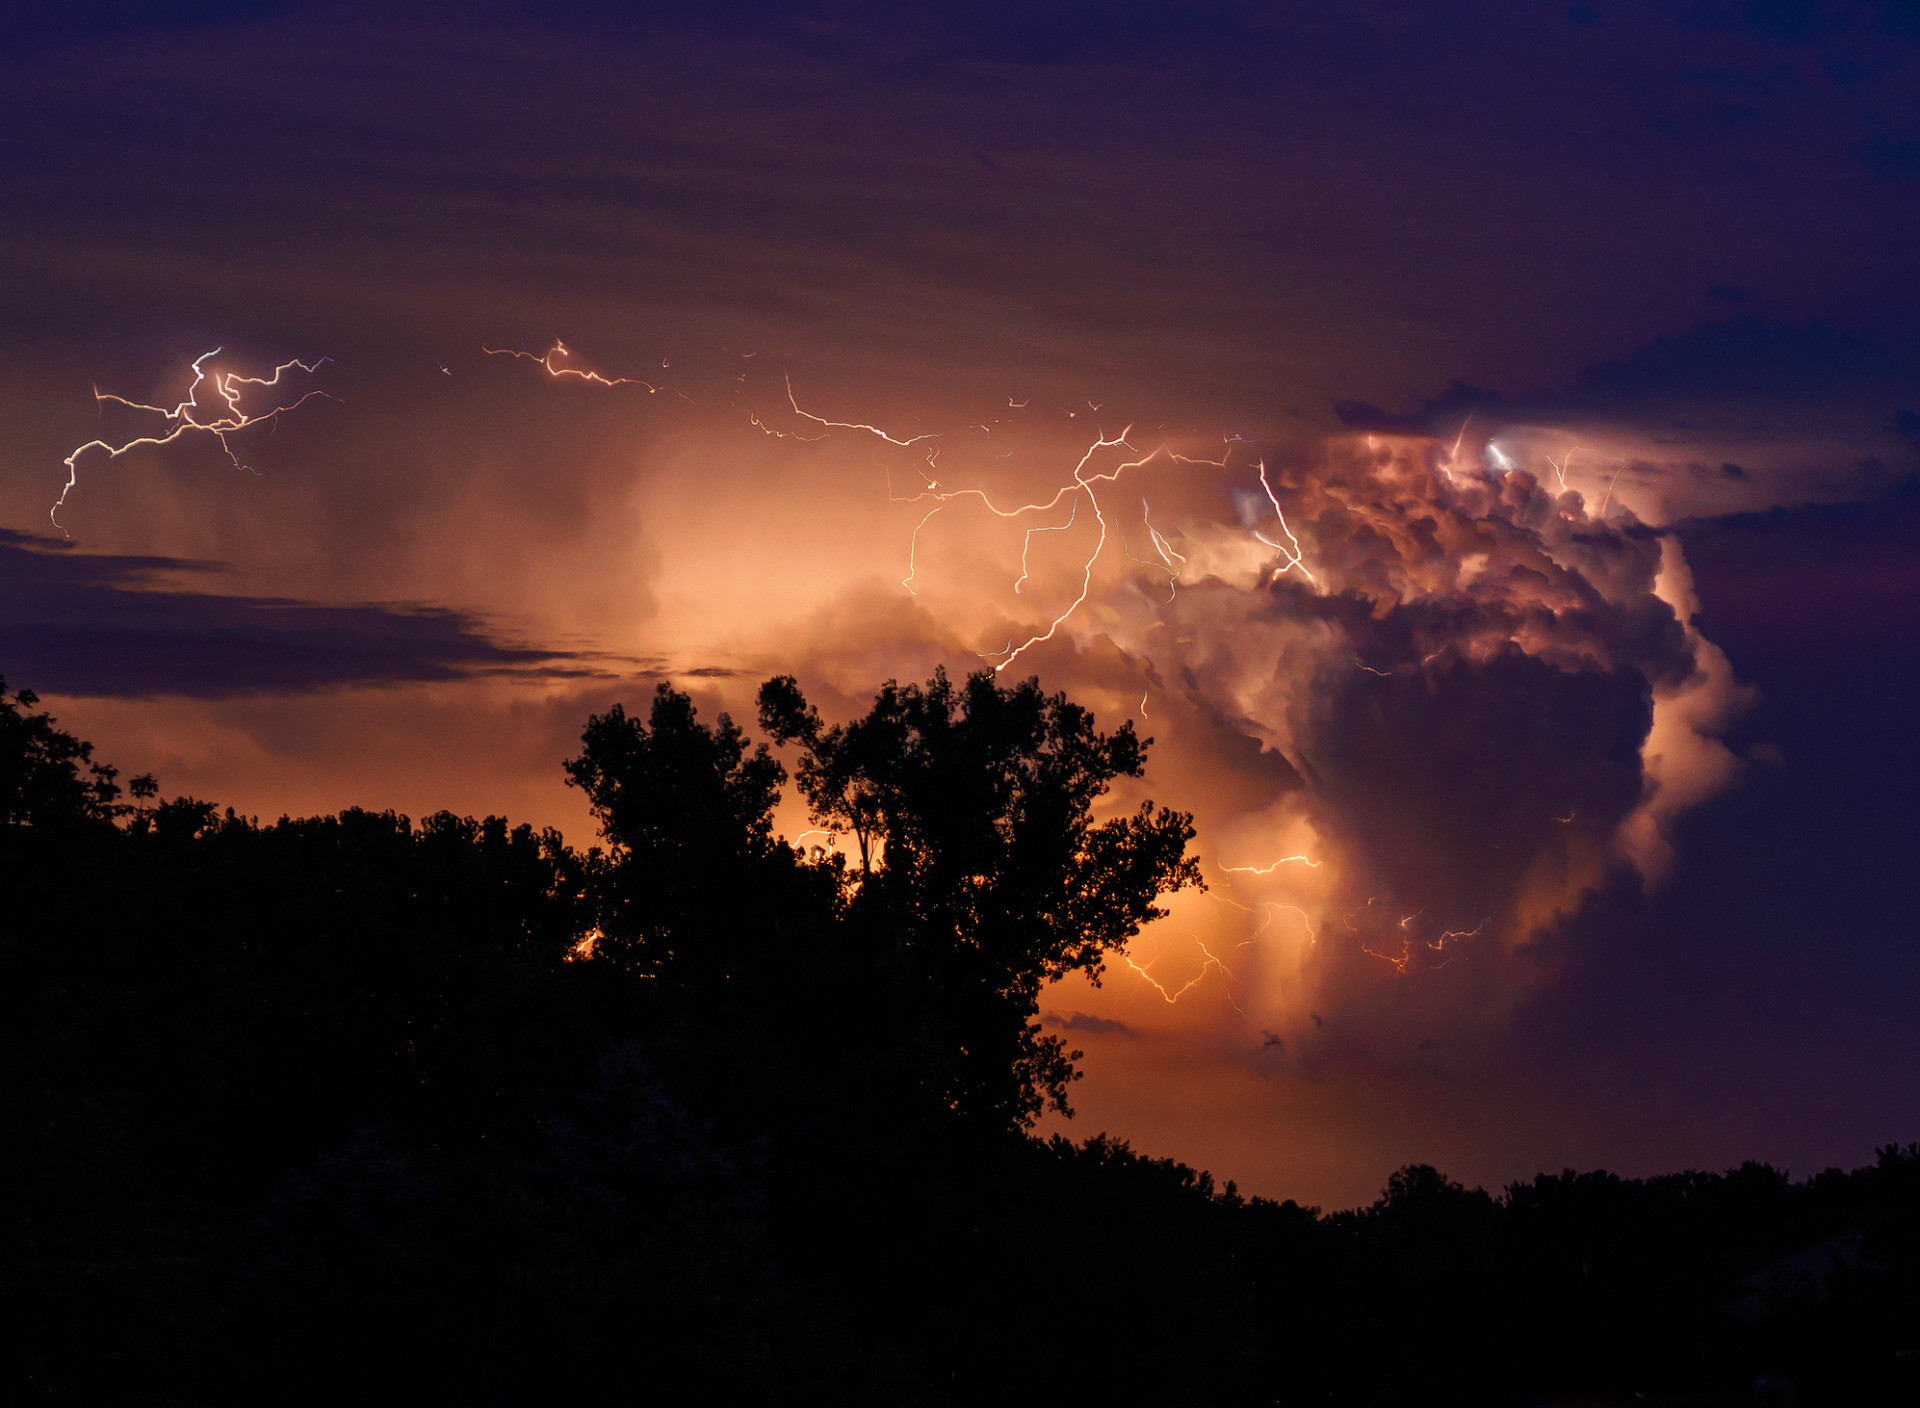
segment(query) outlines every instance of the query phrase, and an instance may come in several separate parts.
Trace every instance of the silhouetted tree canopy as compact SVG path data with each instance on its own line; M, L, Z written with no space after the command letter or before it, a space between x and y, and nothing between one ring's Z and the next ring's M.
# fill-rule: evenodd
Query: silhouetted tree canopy
M30 689L7 696L4 676L0 676L0 826L68 827L108 821L117 814L117 769L93 761L92 746L57 728L48 714L31 712L40 701Z
M609 951L658 969L690 958L685 925L700 925L715 904L725 904L768 879L768 866L791 863L772 833L772 815L785 780L785 771L762 744L749 755L742 733L724 713L712 729L698 723L691 699L665 684L658 686L647 723L628 716L620 705L587 721L581 756L565 764L569 781L584 791L618 864L619 891L606 917L613 934L632 943Z
M1196 862L1184 853L1194 833L1190 816L1143 803L1137 813L1094 824L1093 808L1116 778L1141 776L1147 752L1128 722L1112 736L1097 732L1092 714L1028 680L1008 690L980 671L956 688L942 671L925 688L885 684L868 714L844 726L827 727L790 677L775 678L760 690L760 723L776 741L802 749L798 778L817 824L856 839L861 863L849 905L849 921L882 936L888 958L907 971L948 1056L939 1097L955 1108L1014 1125L1030 1125L1046 1104L1065 1112L1073 1057L1035 1021L1041 986L1075 970L1097 981L1105 955L1164 913L1155 902L1170 890L1201 883Z
M585 851L501 819L363 811L264 823L134 778L126 787L24 692L0 699L0 1383L9 1403L707 1402L914 1404L1511 1404L1588 1399L1745 1404L1756 1375L1791 1377L1804 1405L1913 1401L1920 1343L1920 1145L1885 1146L1872 1166L1795 1181L1765 1165L1641 1180L1567 1171L1490 1194L1409 1165L1371 1206L1337 1214L1256 1198L1110 1137L1037 1139L1027 1131L1046 1103L1063 1109L1073 1056L1034 1022L1041 986L1069 971L1090 975L1194 875L1187 816L1151 806L1105 815L1110 786L1142 775L1146 744L1035 685L937 676L925 686L886 686L863 717L830 726L785 677L762 689L760 725L791 756L815 825L852 838L856 860L774 834L786 769L724 717L702 724L687 696L663 685L643 722L618 707L590 720L567 774L592 805L605 845Z

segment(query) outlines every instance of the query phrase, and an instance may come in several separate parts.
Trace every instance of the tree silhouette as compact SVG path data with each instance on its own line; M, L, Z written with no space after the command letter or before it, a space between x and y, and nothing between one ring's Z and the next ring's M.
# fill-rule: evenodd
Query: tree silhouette
M740 918L731 909L771 881L776 868L791 868L795 857L772 837L772 817L786 773L763 745L749 753L742 733L724 713L712 729L699 723L691 699L663 683L657 689L646 723L627 714L621 704L587 722L581 755L565 764L568 781L585 793L613 855L612 883L604 887L602 922L608 956L658 975L705 970L726 974L727 962L714 946L735 947L716 932Z
M31 712L40 701L30 689L7 698L4 677L0 677L0 826L69 827L103 823L118 815L117 769L94 761L91 745L56 727L50 715Z
M864 717L829 728L790 678L771 679L760 691L760 723L775 742L799 748L799 784L819 825L856 838L858 870L825 849L801 850L775 840L771 822L787 772L763 744L753 749L729 717L705 726L687 696L661 684L644 723L618 707L590 719L567 776L586 793L609 845L601 920L607 958L656 978L707 1031L701 1066L766 1088L771 1078L746 1069L798 1044L827 1066L844 1103L891 1102L893 1119L953 1116L984 1131L1025 1129L1048 1106L1065 1111L1075 1055L1035 1021L1042 986L1076 970L1098 981L1104 958L1160 914L1164 894L1201 880L1185 849L1193 834L1190 816L1146 803L1134 813L1096 822L1092 812L1116 779L1141 776L1147 750L1129 725L1103 735L1090 712L1027 681L1007 689L983 672L957 686L941 671L924 687L886 684Z
M1566 1172L1488 1194L1410 1165L1372 1206L1335 1214L1257 1199L1113 1138L1035 1140L1025 1127L1048 1102L1063 1107L1073 1057L1032 1022L1041 984L1100 964L1193 875L1188 818L1150 805L1109 818L1100 809L1114 782L1140 776L1146 744L1035 685L937 676L925 686L886 686L863 717L829 727L789 678L767 683L760 713L820 824L852 837L856 860L782 843L772 825L787 771L725 718L703 725L686 695L662 687L643 720L616 709L590 721L568 774L593 804L606 849L585 852L501 819L359 811L263 824L134 778L123 806L115 773L22 693L0 697L0 1390L7 1402L325 1404L368 1393L484 1404L629 1402L636 1394L735 1401L963 1404L1515 1404L1561 1400L1742 1402L1758 1376L1789 1377L1806 1405L1913 1401L1920 1343L1920 1146L1883 1147L1875 1166L1795 1181L1763 1165L1638 1180Z
M861 859L849 906L849 922L871 933L908 979L941 1057L937 1096L954 1110L1001 1126L1028 1127L1048 1105L1065 1113L1075 1055L1034 1021L1041 986L1076 970L1097 982L1106 956L1164 913L1156 901L1172 890L1201 883L1196 862L1184 853L1194 833L1190 816L1144 802L1137 812L1095 824L1092 810L1116 778L1142 775L1146 749L1128 722L1112 735L1098 733L1092 713L1028 680L1008 689L981 671L956 687L941 670L925 688L887 683L864 718L828 728L791 677L776 677L760 690L760 723L776 741L801 747L799 782L819 825L854 835Z

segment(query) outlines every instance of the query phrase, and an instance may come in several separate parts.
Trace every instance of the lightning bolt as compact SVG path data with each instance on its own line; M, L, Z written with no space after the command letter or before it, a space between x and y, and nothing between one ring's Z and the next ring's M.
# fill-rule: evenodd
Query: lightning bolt
M833 421L805 411L798 406L789 376L786 383L790 403L796 414L829 428L841 428L866 431L893 445L907 447L919 442L940 438L937 434L932 433L900 439L870 424Z
M1281 858L1265 866L1259 867L1237 867L1219 866L1222 870L1230 872L1263 875L1271 874L1284 864L1298 863L1318 869L1323 863L1311 859L1304 855L1293 855Z
M1396 975L1405 975L1412 960L1421 949L1442 953L1450 946L1456 946L1463 940L1478 937L1488 921L1484 919L1472 929L1457 931L1443 931L1433 939L1422 940L1402 934L1399 955L1378 951L1361 942L1360 948L1363 953L1388 963L1395 971ZM1404 931L1412 920L1419 917L1421 910L1401 920L1398 927ZM1459 959L1457 955L1435 965L1436 969L1448 966Z
M1180 998L1204 980L1210 970L1218 970L1222 977L1225 994L1229 1003L1244 1016L1232 994L1232 975L1223 962L1206 947L1197 934L1191 936L1205 957L1202 967L1195 976L1177 990L1171 991L1148 971L1159 962L1161 957L1158 953L1144 966L1134 961L1130 955L1124 952L1120 955L1124 963L1147 982L1168 1005L1176 1005Z
M1624 466L1623 465L1615 471L1609 482L1600 508L1595 516L1596 520L1604 520L1607 507L1610 502L1611 495Z
M1234 977L1223 962L1210 950L1196 933L1193 938L1208 962L1214 966L1222 975L1224 993L1230 1006L1244 1018L1247 1014L1238 1004L1233 994Z
M1129 424L1117 437L1109 438L1103 434L1085 451L1073 472L1074 483L1086 493L1100 527L1099 539L1084 565L1081 589L1073 602L1051 622L1045 632L1034 635L1009 654L1007 659L994 667L996 674L1011 666L1028 648L1052 639L1060 627L1085 601L1090 592L1093 568L1106 544L1108 524L1090 480L1084 474L1087 464L1098 450L1126 444L1126 437L1132 428ZM1092 477L1094 479L1117 479L1126 468L1134 467L1142 461L1118 467L1109 475Z
M1172 565L1177 560L1183 567L1188 560L1172 548L1168 540L1150 523L1150 503L1142 496L1143 524L1147 527L1152 545L1168 569L1177 577L1177 572Z
M1141 500L1143 513L1143 524L1147 529L1150 541L1160 559L1157 563L1133 554L1124 533L1120 534L1121 548L1128 559L1140 565L1154 570L1167 572L1169 589L1168 604L1173 601L1177 592L1179 569L1175 567L1173 559L1177 557L1184 565L1185 559L1175 552L1169 557L1170 547L1150 522L1150 507L1144 495Z
M1273 574L1274 581L1296 567L1309 582L1317 583L1311 572L1304 565L1303 554L1298 541L1288 524L1276 494L1268 481L1265 463L1262 459L1259 464L1259 476L1261 485L1267 496L1282 530L1291 545L1291 550L1255 531L1253 536L1288 559L1284 566Z
M1471 413L1464 420L1446 460L1441 467L1450 484L1457 483L1453 468L1457 461L1467 428L1471 420Z
M1165 445L1100 474L1087 469L1098 452L1120 446L1132 451L1130 423L1115 437L1100 432L1081 455L1066 482L1045 500L1004 508L983 489L950 489L923 471L924 488L914 494L895 494L888 470L888 499L900 503L932 503L909 533L907 572L900 581L910 595L917 595L918 538L934 516L955 499L974 498L992 515L1005 519L1054 510L1065 500L1075 500L1066 523L1029 526L1023 537L1020 569L1012 588L1019 595L1031 577L1031 551L1036 533L1064 532L1077 522L1078 498L1084 494L1100 528L1091 551L1081 566L1081 586L1071 601L1029 637L998 652L978 652L982 658L1003 655L994 667L996 674L1009 668L1027 651L1054 638L1091 595L1093 572L1113 531L1130 560L1168 572L1171 601L1186 559L1151 521L1151 505L1142 497L1143 522L1158 563L1135 556L1109 516L1094 486L1116 481L1129 470L1141 467L1163 453L1173 463L1225 466L1226 460L1197 459L1173 453ZM1289 525L1262 462L1259 470L1262 485L1289 547L1256 532L1254 536L1280 554L1283 563L1274 576L1296 569L1312 582L1298 538ZM800 408L790 377L786 382L789 404L794 413L827 429L859 430L901 449L939 438L935 432L901 438L872 423L835 420ZM928 455L929 468L937 465L937 446ZM1009 407L1022 410L1027 404L1008 398ZM750 418L767 433L779 435L756 418ZM972 426L991 433L983 423Z
M311 376L332 359L325 356L310 364L295 358L278 366L270 377L248 377L229 372L207 372L205 364L224 350L217 348L196 358L190 365L193 376L185 398L170 409L141 403L93 388L97 406L112 403L140 412L160 416L171 428L116 444L97 438L81 445L63 459L69 477L49 512L50 521L68 537L72 536L56 517L77 485L78 461L89 451L100 450L109 461L139 447L161 447L196 432L214 436L235 468L257 473L241 460L227 437L252 426L276 423L278 416L316 397L335 399L317 388L305 392L298 399L255 416L242 408L243 387L278 388L284 375L295 368ZM199 418L209 410L197 401L203 385L209 386L225 406L225 412L212 412L213 419Z
M542 357L514 349L498 349L482 346L483 352L490 356L508 356L528 360L543 366L551 378L573 377L588 383L610 388L625 385L643 386L650 394L656 394L665 388L638 378L618 377L610 378L596 372L555 365L555 358L571 358L574 354L557 338L552 347Z
M774 429L766 425L753 411L736 406L735 410L742 410L751 425L761 430L764 435L774 438L790 439L805 443L813 443L830 438L826 433L816 436L806 436Z
M1029 648L1052 638L1090 593L1093 568L1105 546L1109 524L1093 487L1095 483L1116 481L1125 471L1148 463L1160 450L1120 465L1105 474L1087 474L1087 466L1100 450L1122 446L1133 449L1127 440L1131 424L1114 437L1101 433L1082 455L1072 472L1071 483L1060 486L1049 499L1008 509L998 506L983 489L946 490L937 480L923 474L926 488L913 495L894 495L889 488L889 501L911 503L934 499L934 506L916 523L909 545L909 571L902 584L912 593L912 583L917 573L917 541L920 529L952 499L976 497L989 512L1005 520L1055 508L1062 502L1084 492L1100 526L1099 538L1083 566L1081 589L1073 602L1041 631L1005 653L1008 657L995 666L996 673L1008 667ZM1046 525L1028 530L1023 546L1022 571L1015 583L1016 592L1028 578L1028 553L1033 532L1064 531L1074 520L1078 506L1077 500L1067 525ZM809 416L823 424L866 430L897 446L912 444L887 435L871 425L825 421ZM934 438L922 435L914 440Z
M1020 593L1023 585L1029 579L1028 555L1033 536L1037 533L1048 532L1061 532L1071 528L1077 515L1078 500L1071 506L1069 520L1063 525L1045 525L1028 529L1025 533L1021 558L1021 573L1014 583L1013 589L1016 594Z
M1300 916L1308 939L1310 943L1317 943L1317 938L1312 927L1311 919L1306 910L1298 906L1269 901L1265 904L1276 910L1293 912Z

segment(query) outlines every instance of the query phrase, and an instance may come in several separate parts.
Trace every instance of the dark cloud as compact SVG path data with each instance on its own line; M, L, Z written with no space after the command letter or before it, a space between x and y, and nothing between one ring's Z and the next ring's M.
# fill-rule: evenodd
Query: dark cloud
M1587 515L1576 495L1556 493L1521 473L1481 476L1438 467L1445 443L1367 441L1286 467L1281 477L1311 538L1322 585L1312 589L1291 572L1267 587L1267 610L1278 620L1323 622L1339 631L1347 650L1323 660L1298 715L1294 739L1318 827L1343 848L1347 914L1338 921L1366 951L1393 961L1450 962L1452 946L1469 937L1518 936L1603 875L1612 838L1649 793L1642 751L1653 722L1655 689L1674 691L1697 677L1696 649L1672 608L1653 589L1664 551L1629 515L1605 522Z
M1680 862L1668 884L1650 895L1629 884L1613 887L1557 940L1574 961L1562 982L1537 993L1520 1015L1510 1059L1516 1068L1543 1073L1572 1101L1633 1111L1637 1157L1654 1165L1698 1137L1703 1119L1729 1147L1797 1169L1818 1169L1839 1148L1872 1148L1920 1111L1920 1035L1910 1017L1920 985L1920 950L1912 941L1913 799L1920 747L1912 719L1920 672L1920 487L1910 485L1872 502L1776 510L1680 525L1701 606L1697 620L1756 686L1759 702L1728 731L1727 744L1745 756L1778 760L1747 771L1738 790L1707 802L1677 826ZM1646 1090L1663 1091L1659 1110L1647 1120Z
M1330 404L1340 423L1359 430L1452 436L1469 413L1486 423L1597 414L1624 420L1646 415L1671 416L1676 409L1741 408L1772 410L1783 404L1819 404L1857 415L1865 433L1877 431L1920 373L1920 337L1850 329L1824 320L1787 324L1746 313L1650 338L1622 357L1592 363L1566 388L1538 388L1514 397L1453 381L1441 392L1398 411L1357 399L1336 399ZM1742 287L1714 286L1707 298L1720 303L1747 303L1752 296Z
M172 557L88 554L53 540L0 528L0 666L13 684L51 694L105 697L181 696L206 699L356 685L439 681L486 675L605 677L605 657L509 644L497 639L478 616L452 610L380 603L337 605L176 589L169 581L220 574L221 565Z
M1702 597L1701 624L1745 668L1784 669L1795 659L1819 667L1790 683L1791 698L1811 700L1832 694L1830 671L1873 680L1883 699L1909 698L1917 684L1914 651L1886 649L1877 642L1920 639L1920 481L1911 481L1870 502L1776 509L1677 524ZM1904 747L1902 735L1888 738L1888 747ZM1848 707L1859 707L1858 696L1847 699Z
M1799 324L1770 323L1754 315L1699 324L1683 332L1651 339L1623 359L1593 364L1582 376L1571 397L1578 406L1610 410L1683 400L1727 401L1808 400L1830 397L1836 392L1897 394L1896 388L1909 384L1920 358L1912 343L1839 327L1821 319Z
M1476 411L1484 412L1497 407L1502 399L1498 392L1468 385L1456 380L1450 382L1443 392L1407 411L1393 412L1367 402L1348 399L1337 399L1332 402L1334 413L1341 423L1352 429L1428 433L1457 428L1463 417Z
M1065 1017L1055 1012L1048 1011L1042 1019L1046 1024L1060 1027L1065 1030L1087 1032L1105 1035L1134 1035L1134 1029L1127 1024L1118 1020L1077 1012Z
M1484 919L1501 915L1529 879L1544 869L1575 871L1575 847L1602 848L1642 795L1640 750L1652 721L1652 690L1638 669L1565 671L1515 648L1482 662L1458 658L1413 673L1382 676L1351 670L1338 686L1317 698L1309 758L1322 799L1371 872L1350 877L1361 891L1392 889L1393 923L1424 909L1440 932L1476 929Z

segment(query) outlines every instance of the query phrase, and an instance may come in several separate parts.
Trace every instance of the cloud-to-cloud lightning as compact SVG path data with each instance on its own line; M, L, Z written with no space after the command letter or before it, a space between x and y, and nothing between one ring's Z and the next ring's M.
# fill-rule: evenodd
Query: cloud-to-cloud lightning
M146 404L93 388L97 405L111 404L162 418L163 428L116 443L99 437L76 447L63 461L69 475L49 513L51 523L66 533L57 516L78 483L79 460L93 450L110 460L140 448L159 448L196 433L213 436L235 469L249 469L236 452L231 437L244 430L275 421L278 416L326 393L317 388L309 388L295 399L254 414L241 405L248 388L265 390L280 389L287 374L296 370L310 376L331 359L323 357L311 363L295 359L279 364L269 377L251 377L228 371L208 371L205 365L221 354L221 347L196 357L189 367L193 375L184 398L170 408ZM201 405L198 398L204 386L218 396L222 410Z
M1124 963L1164 1005L1203 1001L1205 973L1219 968L1226 1005L1284 1036L1287 1053L1313 1051L1306 1012L1340 1013L1342 992L1386 978L1409 989L1442 970L1514 972L1505 957L1551 930L1624 866L1655 876L1659 836L1676 811L1656 780L1715 755L1720 715L1701 701L1734 688L1675 602L1685 593L1678 547L1607 493L1621 468L1596 441L1583 441L1577 482L1565 459L1484 437L1352 434L1281 452L1232 435L1210 456L1177 439L1141 446L1131 424L1062 446L1044 424L976 417L977 436L911 435L804 409L790 380L781 388L815 465L836 453L817 438L856 437L877 477L918 473L921 488L885 497L915 511L905 533L906 587L926 620L1003 672L1018 664L1085 699L1154 721L1157 793L1197 811L1202 854L1220 871L1219 909L1179 910L1201 967L1177 983L1158 976L1174 949ZM1024 494L1001 443L1064 455L1059 476ZM1728 774L1701 763L1694 799ZM763 408L749 412L753 426L783 437ZM1592 480L1600 508L1571 485Z

